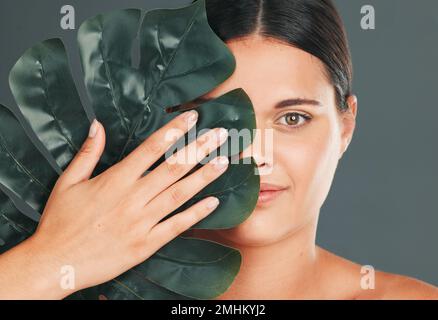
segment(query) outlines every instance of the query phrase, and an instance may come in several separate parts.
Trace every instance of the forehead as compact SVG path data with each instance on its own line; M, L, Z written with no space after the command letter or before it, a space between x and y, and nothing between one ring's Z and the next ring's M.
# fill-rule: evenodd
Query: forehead
M316 57L302 50L281 42L257 36L253 36L227 42L228 47L236 59L236 68L233 74L224 82L204 97L216 97L236 88L243 88L252 99L287 98L295 97L324 100L331 97L328 89L332 87L327 78L323 63Z

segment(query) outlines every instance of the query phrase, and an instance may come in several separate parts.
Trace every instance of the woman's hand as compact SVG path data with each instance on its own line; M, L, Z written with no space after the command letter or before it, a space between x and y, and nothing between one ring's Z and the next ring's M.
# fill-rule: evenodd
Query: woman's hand
M178 181L203 158L214 150L226 140L227 130L217 128L206 133L170 157L145 176L144 172L153 164L181 137L196 123L197 111L189 111L180 115L154 133L124 159L96 177L89 179L104 149L105 135L103 126L95 120L90 128L90 134L79 152L58 180L48 200L36 232L29 238L0 257L0 298L62 298L78 290L108 281L145 260L171 240L205 217L215 209L220 201L214 197L203 199L186 210L158 223L163 218L188 200L223 173L227 169L228 162L226 157L215 158L209 163L187 177ZM75 288L62 286L69 272ZM184 154L196 157L196 161L182 161ZM169 129L173 132L172 140L168 139Z

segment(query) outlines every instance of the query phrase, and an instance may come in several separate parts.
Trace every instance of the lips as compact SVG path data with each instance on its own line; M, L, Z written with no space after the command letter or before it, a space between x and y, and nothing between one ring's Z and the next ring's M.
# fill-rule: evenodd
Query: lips
M268 183L261 183L260 186L260 191L257 203L258 206L266 204L270 202L276 198L288 188L286 187Z

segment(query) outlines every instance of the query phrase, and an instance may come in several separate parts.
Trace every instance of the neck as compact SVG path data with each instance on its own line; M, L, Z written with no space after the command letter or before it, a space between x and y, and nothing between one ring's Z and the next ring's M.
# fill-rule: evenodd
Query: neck
M315 243L317 218L281 240L262 246L248 246L235 243L212 230L192 230L194 236L215 241L238 249L242 255L242 264L239 272L229 289L217 299L284 299L302 297L315 277L318 253Z

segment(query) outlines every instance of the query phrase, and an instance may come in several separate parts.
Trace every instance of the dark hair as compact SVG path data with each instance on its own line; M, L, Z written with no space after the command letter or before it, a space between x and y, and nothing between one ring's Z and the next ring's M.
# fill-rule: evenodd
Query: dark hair
M334 86L338 108L342 111L349 109L346 100L352 89L352 63L345 30L341 19L332 1L328 0L205 0L208 22L217 35L225 42L229 40L256 34L269 38L279 40L314 55L323 62L329 78Z

